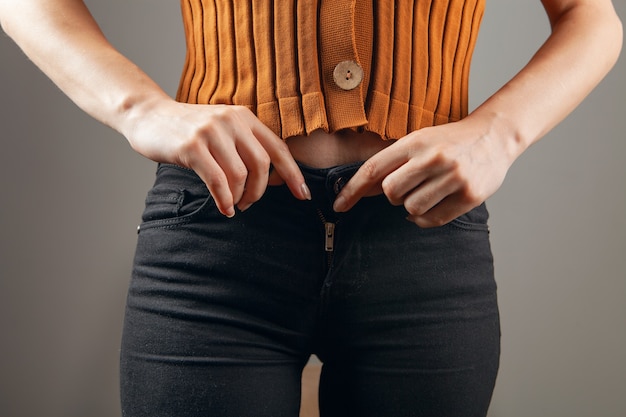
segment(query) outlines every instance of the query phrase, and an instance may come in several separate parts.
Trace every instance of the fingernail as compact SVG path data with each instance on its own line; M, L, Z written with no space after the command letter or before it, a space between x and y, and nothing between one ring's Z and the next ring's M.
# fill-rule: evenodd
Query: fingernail
M333 205L333 210L336 212L341 212L345 210L346 199L341 195L337 197Z
M250 208L252 204L253 203L248 203L243 206L239 207L239 209L242 213L243 212Z
M306 183L302 183L301 187L301 191L303 195L307 200L311 200L312 198L311 193Z
M225 214L227 218L232 218L234 217L236 212L235 211L232 207L228 209Z

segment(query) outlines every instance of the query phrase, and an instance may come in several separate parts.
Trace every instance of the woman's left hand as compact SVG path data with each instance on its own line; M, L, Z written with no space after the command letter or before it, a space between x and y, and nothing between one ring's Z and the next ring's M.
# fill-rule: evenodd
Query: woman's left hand
M392 204L405 206L409 219L421 227L436 227L447 223L482 203L499 188L513 160L504 138L494 135L480 123L470 118L458 122L421 129L411 133L367 160L339 194L334 206L335 211L342 212L349 210L362 197L383 193Z
M365 163L339 194L334 207L337 212L347 211L362 197L383 192L392 204L404 206L409 214L408 218L424 228L442 225L467 212L487 199L499 188L511 164L524 150L538 140L575 108L612 67L618 58L622 42L622 25L610 0L542 0L552 28L552 33L526 66L504 86L462 121L421 129L412 133L376 154Z

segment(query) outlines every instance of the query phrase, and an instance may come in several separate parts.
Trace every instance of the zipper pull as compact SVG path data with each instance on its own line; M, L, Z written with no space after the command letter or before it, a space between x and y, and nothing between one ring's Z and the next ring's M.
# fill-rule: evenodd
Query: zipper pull
M325 225L325 248L326 252L332 252L334 249L334 239L335 223L330 222L326 222Z

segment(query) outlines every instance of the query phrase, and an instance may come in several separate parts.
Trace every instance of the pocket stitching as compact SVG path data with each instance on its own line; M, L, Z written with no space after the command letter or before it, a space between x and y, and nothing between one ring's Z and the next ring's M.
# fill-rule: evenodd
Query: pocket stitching
M489 231L489 227L488 224L473 223L464 221L457 218L452 220L449 225L461 230L470 231Z
M192 212L178 217L169 218L165 219L159 219L151 220L143 222L139 225L139 231L146 229L159 228L171 228L175 227L191 222L195 217L199 216L210 206L209 202L212 200L212 196L209 194L205 199L201 206Z

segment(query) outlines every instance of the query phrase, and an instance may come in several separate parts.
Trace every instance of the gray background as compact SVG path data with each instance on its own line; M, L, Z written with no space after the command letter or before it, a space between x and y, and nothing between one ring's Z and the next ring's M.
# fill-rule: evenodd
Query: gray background
M83 114L38 71L5 36L0 36L0 327L0 417L99 417L119 415L117 384L117 356L125 295L143 197L153 178L155 165L132 152L122 137ZM490 417L564 416L626 416L626 164L622 163L626 152L626 65L623 59L597 90L561 125L521 157L512 168L502 189L490 201L492 234L500 296L503 333L502 363ZM178 2L138 0L87 1L111 41L140 65L171 94L175 92L184 54ZM491 0L488 7L472 70L472 107L491 94L527 61L550 30L539 1ZM626 18L625 0L615 2L622 19Z

